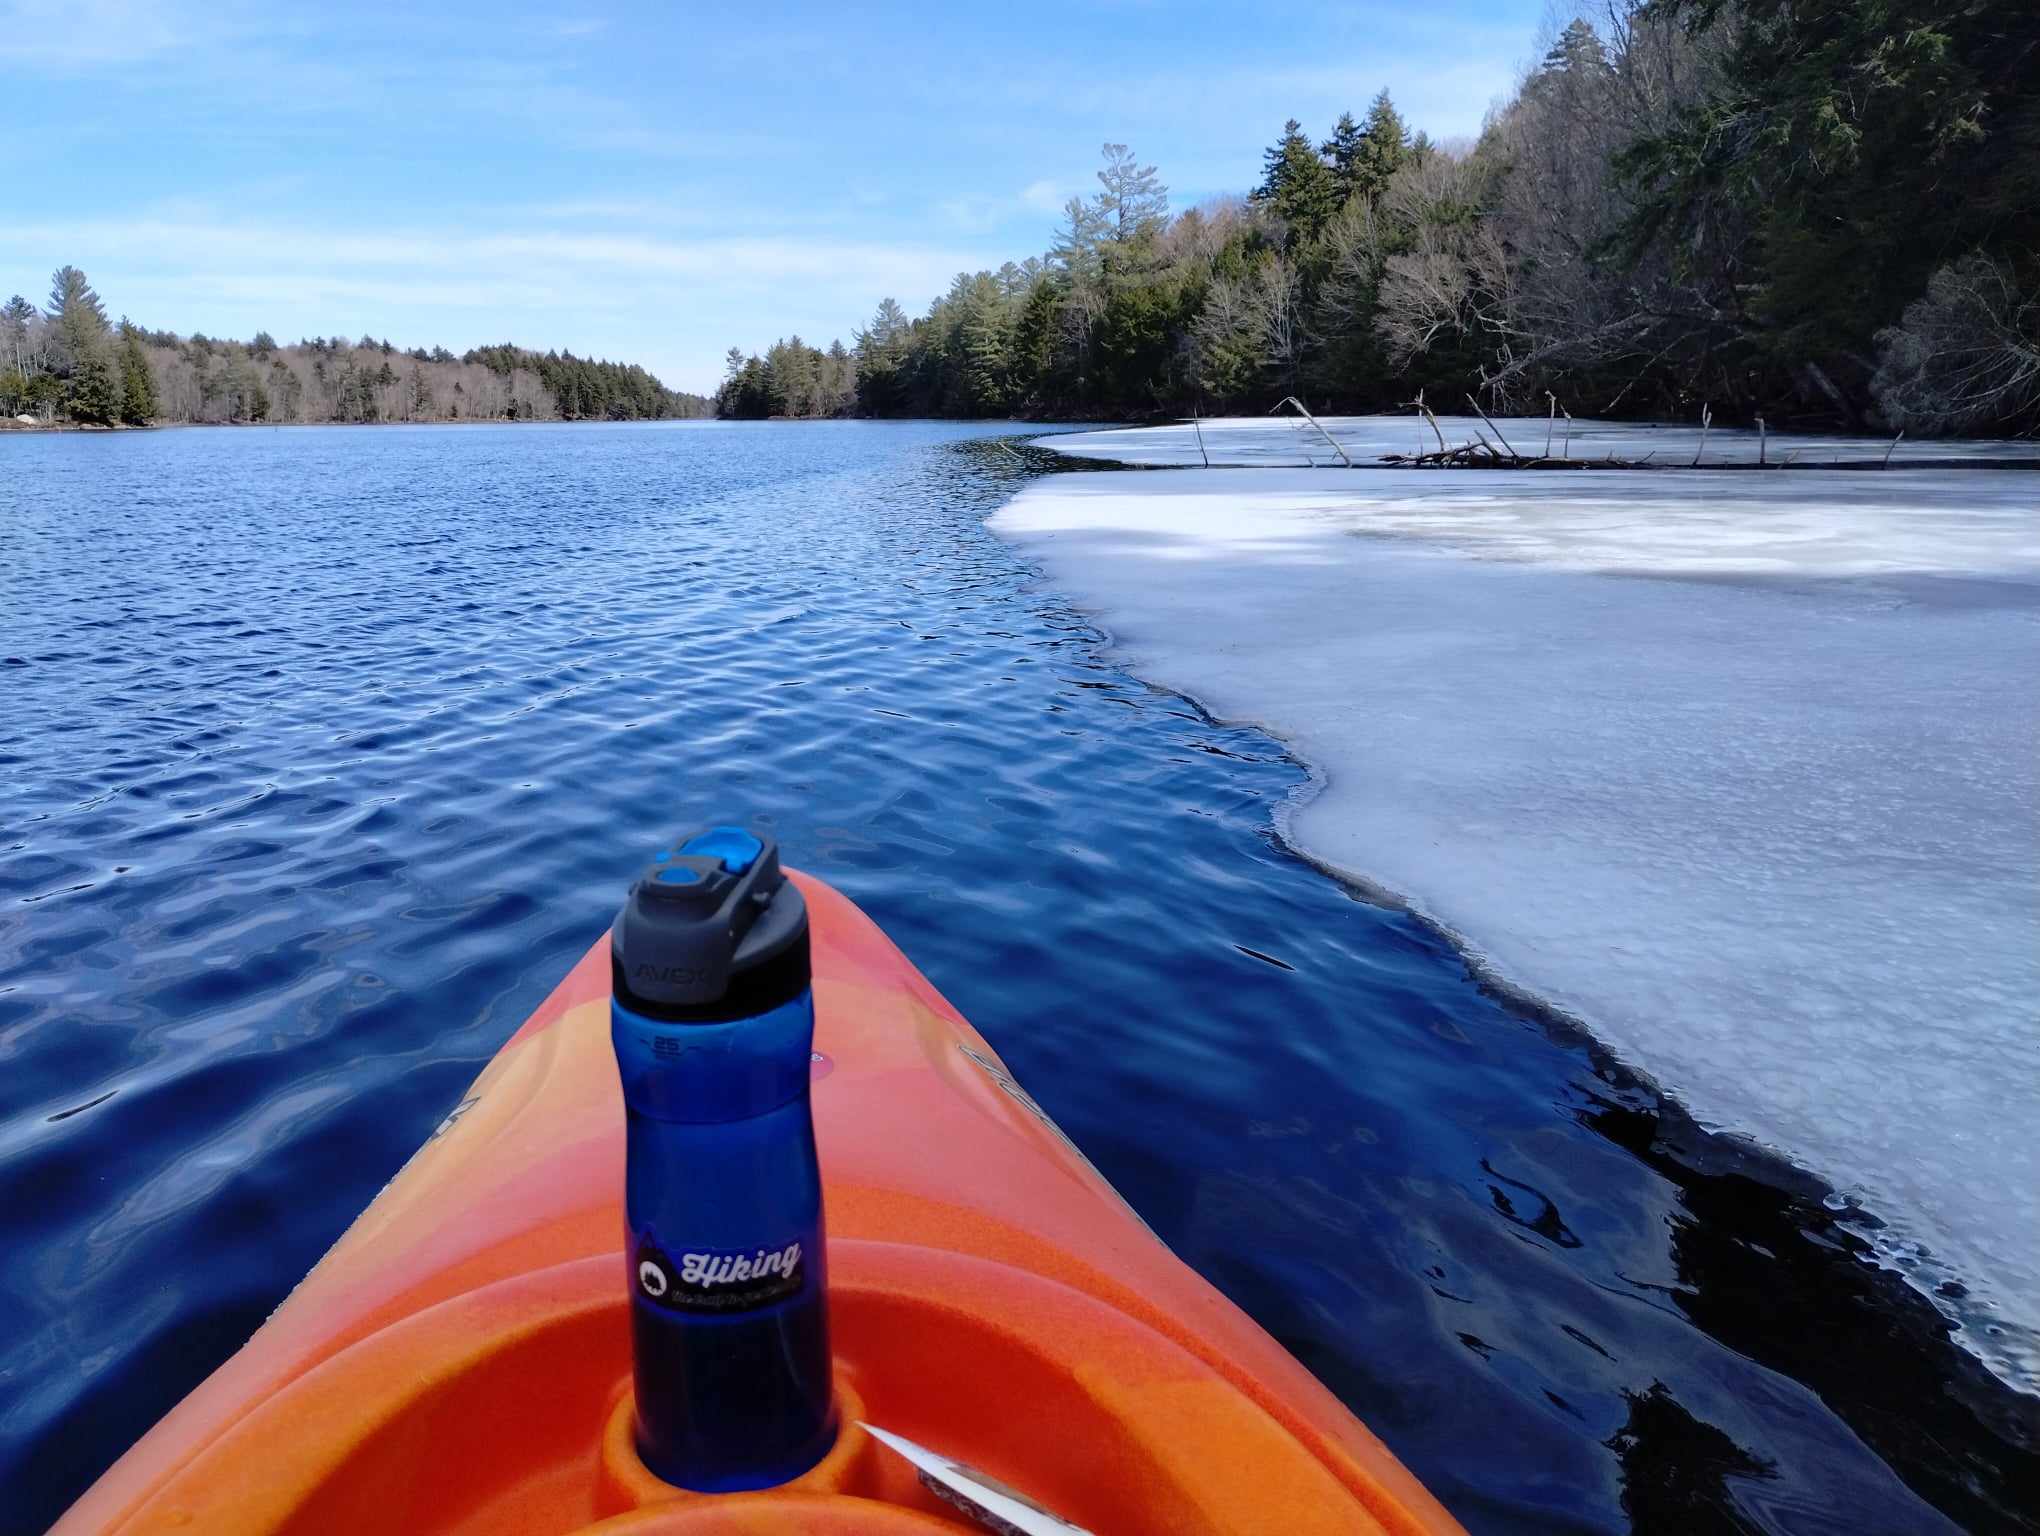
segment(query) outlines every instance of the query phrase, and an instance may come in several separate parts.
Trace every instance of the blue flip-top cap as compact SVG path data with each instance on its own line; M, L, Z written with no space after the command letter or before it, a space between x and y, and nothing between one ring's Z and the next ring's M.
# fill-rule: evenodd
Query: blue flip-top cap
M635 884L612 929L613 979L618 1000L637 1010L675 1019L722 1017L752 1006L774 1006L776 998L806 985L809 977L806 910L799 892L781 871L776 842L739 826L717 824L667 844Z
M763 851L763 841L743 828L727 825L719 825L688 839L680 846L680 853L720 858L725 873L740 875L749 869Z

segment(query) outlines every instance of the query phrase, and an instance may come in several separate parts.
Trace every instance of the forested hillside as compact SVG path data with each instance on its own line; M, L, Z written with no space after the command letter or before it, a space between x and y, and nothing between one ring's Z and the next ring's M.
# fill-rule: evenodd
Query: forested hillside
M1705 403L1726 420L1903 428L1914 433L2040 431L2040 8L2030 0L1615 0L1567 25L1473 144L1435 145L1402 121L1384 90L1361 123L1343 116L1324 140L1286 123L1252 192L1172 215L1161 177L1120 145L1107 145L1097 194L1069 202L1052 250L994 271L962 274L922 318L886 299L850 350L785 339L758 357L733 350L717 409L726 416L865 414L1120 416L1265 409L1290 392L1325 410L1389 409L1415 397L1543 410L1547 391L1578 414L1693 417Z
M312 338L284 347L263 331L246 343L148 330L124 320L110 324L102 301L79 269L67 265L55 272L46 310L17 295L0 312L0 416L106 425L163 422L392 422L482 420L624 420L707 416L713 405L706 397L668 390L643 368L497 344L455 355L443 348L400 350L384 339Z

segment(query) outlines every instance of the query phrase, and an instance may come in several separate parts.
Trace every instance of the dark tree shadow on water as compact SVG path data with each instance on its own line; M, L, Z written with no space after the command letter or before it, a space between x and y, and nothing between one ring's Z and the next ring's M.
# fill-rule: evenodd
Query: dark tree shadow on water
M1745 1451L1721 1430L1694 1417L1659 1381L1644 1392L1625 1394L1629 1411L1624 1425L1605 1442L1622 1466L1622 1506L1638 1536L1675 1533L1691 1536L1752 1532L1763 1529L1757 1522L1743 1518L1736 1510L1732 1484L1776 1476L1772 1464Z
M1604 1102L1578 1119L1636 1156L1678 1187L1682 1216L1671 1225L1671 1254L1679 1281L1669 1298L1699 1329L1747 1358L1807 1386L1918 1494L1971 1531L2040 1531L2040 1401L2009 1391L1954 1339L1955 1326L1896 1272L1875 1262L1872 1244L1825 1206L1816 1181L1691 1125L1682 1112L1662 1102L1645 1109L1632 1102ZM1639 1484L1625 1455L1625 1501ZM1745 1529L1689 1524L1679 1529Z

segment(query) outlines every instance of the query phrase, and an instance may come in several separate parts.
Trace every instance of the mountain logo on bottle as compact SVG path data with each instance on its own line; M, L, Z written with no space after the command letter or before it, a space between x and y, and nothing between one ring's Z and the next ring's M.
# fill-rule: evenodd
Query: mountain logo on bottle
M684 1250L674 1261L646 1233L638 1242L634 1263L639 1295L658 1306L672 1310L730 1312L768 1305L798 1293L805 1281L804 1243L796 1239L783 1245L742 1250Z

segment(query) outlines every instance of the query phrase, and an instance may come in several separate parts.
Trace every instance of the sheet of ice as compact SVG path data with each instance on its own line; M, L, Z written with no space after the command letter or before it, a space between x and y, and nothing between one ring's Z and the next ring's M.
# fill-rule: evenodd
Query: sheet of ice
M1959 1277L1970 1344L2012 1381L2040 1380L2040 788L2040 476L2018 471L1848 473L1796 476L1279 470L1047 476L992 519L1108 628L1135 671L1277 733L1324 774L1321 792L1286 811L1285 833L1315 858L1401 896L1458 935L1496 975L1572 1014L1711 1124L1792 1155L1888 1224L1877 1240L1925 1288Z
M1147 466L1236 465L1339 466L1339 454L1306 421L1271 415L1058 435L1049 442L1066 454ZM1551 423L1541 416L1500 418L1494 423L1511 449L1530 457L1549 451L1581 459L1613 457L1689 467L1702 451L1701 428L1590 420ZM1439 437L1412 413L1393 416L1321 417L1317 420L1355 463L1365 467L1384 455L1436 450ZM1869 437L1790 435L1772 431L1761 451L1769 464L1881 461L1893 441ZM1938 460L2021 459L2040 465L2040 442L1906 440L1898 444L1893 458L1932 458ZM1707 432L1702 465L1757 464L1761 452L1758 432L1717 427ZM1495 432L1488 424L1473 416L1440 415L1444 440L1453 447Z

